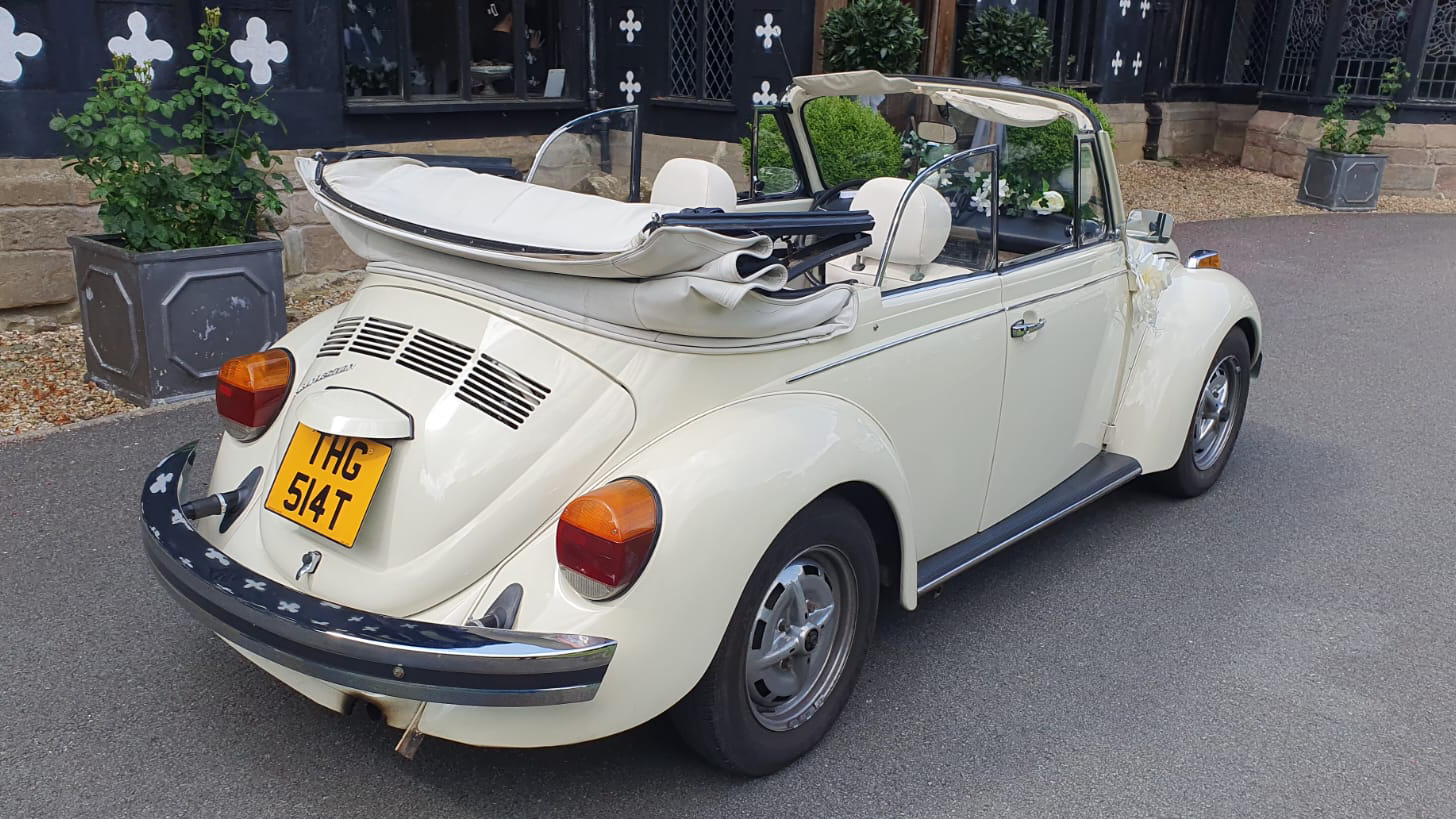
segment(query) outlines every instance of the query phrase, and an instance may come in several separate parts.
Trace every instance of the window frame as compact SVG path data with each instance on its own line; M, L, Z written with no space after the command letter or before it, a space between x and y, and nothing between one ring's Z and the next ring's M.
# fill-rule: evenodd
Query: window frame
M942 167L954 161L980 154L988 154L991 158L990 193L993 205L990 211L990 229L991 259L998 260L1000 153L998 145L991 144L965 149L942 158L922 169L912 180L897 205L885 242L885 252L879 260L874 286L880 290L882 299L937 286L964 281L985 276L999 274L999 264L984 270L978 270L966 267L967 274L917 283L885 291L883 285L889 262L890 251L897 236L902 214L916 188Z
M1022 268L1100 245L1117 238L1117 234L1099 145L1094 132L1081 132L1074 135L1073 192L1074 205L1072 227L1073 235L1070 242L1046 249L1046 251L1009 260L1003 263L998 259L996 271L1000 276L1015 272ZM1084 235L1081 228L1082 218L1080 209L1082 176L1080 163L1083 146L1091 149L1098 188L1102 195L1104 220L1104 229L1100 238L1091 242L1084 241Z
M350 96L347 76L342 77L345 114L430 113L469 110L554 110L583 108L586 104L584 97L567 94L572 78L583 74L584 33L575 27L561 26L561 61L567 72L568 86L560 97L529 96L526 92L527 25L514 27L513 93L508 96L475 96L471 90L470 69L471 34L469 15L470 0L454 0L459 93L452 95L414 95L407 81L412 45L411 15L413 0L394 0L395 25L397 34L397 48L394 56L400 68L399 94ZM339 28L341 67L345 75L349 66L342 23ZM504 0L511 3L514 19L525 20L526 0ZM564 12L567 0L551 0Z
M750 135L750 174L748 196L739 196L738 203L753 203L794 200L812 197L813 193L809 188L806 163L799 149L796 132L793 128L790 107L785 102L752 107L753 125ZM770 194L760 193L757 185L758 159L757 155L758 141L758 124L765 113L772 113L788 149L799 184L795 190Z

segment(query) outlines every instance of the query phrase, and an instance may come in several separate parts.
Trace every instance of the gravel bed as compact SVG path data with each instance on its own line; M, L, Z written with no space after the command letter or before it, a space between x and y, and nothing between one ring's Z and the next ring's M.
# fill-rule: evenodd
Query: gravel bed
M1202 156L1156 161L1135 161L1118 167L1126 208L1150 208L1172 213L1178 222L1284 215L1304 215L1326 213L1322 210L1296 203L1297 181L1241 167L1234 158L1211 154ZM1444 199L1381 195L1377 213L1456 213L1456 199Z
M0 440L9 435L46 429L138 408L83 380L85 369L84 345L80 325L66 325L57 329L35 332L18 330L0 331ZM301 321L350 298L361 277L358 273L326 277L287 293L287 312L290 328Z
M85 367L80 327L72 325L42 332L0 331L0 437L136 409L131 405L82 380ZM1235 159L1214 154L1173 160L1129 162L1118 169L1127 208L1153 208L1171 212L1180 222L1278 215L1315 214L1323 211L1295 203L1296 181L1240 167ZM346 274L327 278L311 278L307 287L296 287L288 293L289 327L351 297L361 275ZM1378 212L1397 213L1456 213L1456 199L1419 198L1382 195Z

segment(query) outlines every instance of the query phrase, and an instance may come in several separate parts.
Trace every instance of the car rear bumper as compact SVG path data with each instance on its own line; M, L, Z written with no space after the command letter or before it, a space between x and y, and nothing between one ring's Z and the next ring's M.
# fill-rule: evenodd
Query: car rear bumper
M595 696L616 648L615 641L597 637L449 625L397 618L355 609L310 596L253 571L209 544L181 512L181 489L195 456L195 442L173 452L148 476L141 498L143 539L146 553L165 587L216 633L256 654L297 671L346 688L424 702L490 706L536 706L588 701Z

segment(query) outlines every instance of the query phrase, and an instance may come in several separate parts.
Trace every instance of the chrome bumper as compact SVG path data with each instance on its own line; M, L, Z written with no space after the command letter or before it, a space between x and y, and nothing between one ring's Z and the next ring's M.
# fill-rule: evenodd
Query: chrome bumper
M148 476L141 498L143 538L147 555L165 587L217 634L261 656L311 676L349 688L417 701L486 706L531 706L587 701L594 697L616 648L616 641L590 636L537 633L412 621L354 609L304 594L256 573L215 548L196 532L181 510L180 492L195 457L195 442L173 452Z

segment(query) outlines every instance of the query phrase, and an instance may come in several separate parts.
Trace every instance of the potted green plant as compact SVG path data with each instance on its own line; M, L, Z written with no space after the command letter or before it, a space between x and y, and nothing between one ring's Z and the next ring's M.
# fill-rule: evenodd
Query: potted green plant
M1346 120L1346 108L1349 102L1351 87L1347 84L1340 86L1335 96L1324 108L1321 123L1322 134L1318 148L1309 147L1296 201L1331 211L1371 211L1377 207L1387 155L1368 153L1373 138L1384 134L1396 105L1392 98L1410 77L1401 58L1392 58L1381 76L1376 101L1355 121L1353 131Z
M826 71L833 72L870 69L889 74L913 73L918 70L923 46L926 36L914 11L898 0L851 0L847 6L828 12L821 29L823 65Z
M68 166L91 183L105 235L70 237L86 346L87 379L133 402L146 405L205 393L223 360L268 346L284 332L282 242L257 238L283 208L278 190L292 191L288 178L274 169L283 162L267 150L257 127L278 125L277 118L243 80L244 70L224 57L229 35L221 26L219 9L209 8L190 51L191 63L177 72L184 85L167 99L155 97L150 65L117 55L80 111L68 117L59 114L49 123L69 145Z
M977 12L968 22L959 44L962 65L967 77L989 79L1015 84L1030 80L1044 69L1051 57L1052 44L1046 23L1034 14L1022 11L1013 12L1001 7L992 7Z

